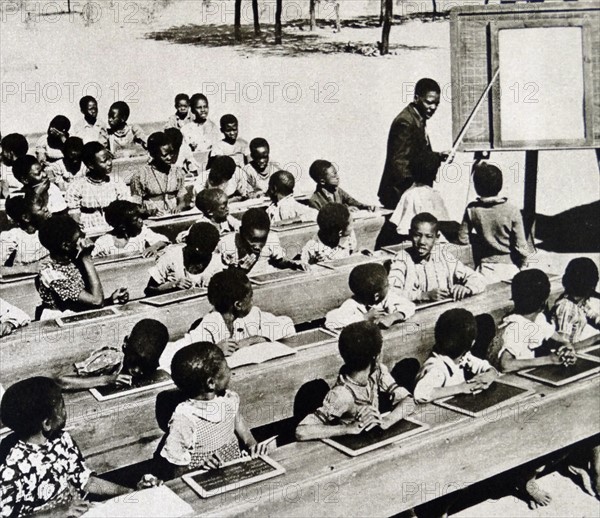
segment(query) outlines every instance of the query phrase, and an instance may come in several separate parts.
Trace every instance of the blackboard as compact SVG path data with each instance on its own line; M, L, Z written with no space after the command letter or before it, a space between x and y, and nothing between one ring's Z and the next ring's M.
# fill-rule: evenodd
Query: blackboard
M158 369L153 375L147 378L134 380L132 386L120 385L111 385L90 389L91 394L99 401L104 401L127 396L137 393L142 392L169 385L173 383L169 374L162 369Z
M472 417L477 417L507 404L511 404L518 400L528 396L534 393L534 391L522 388L496 379L489 388L478 393L472 394L461 394L440 400L434 402L435 404Z
M347 257L335 260L317 263L320 266L331 269L338 269L345 268L349 266L354 266L360 264L372 262L378 260L377 256L373 255L370 253L355 253Z
M292 336L280 339L278 341L294 349L299 350L318 345L325 342L337 339L337 334L326 329L321 328L317 328L300 332Z
M561 386L600 372L600 362L594 359L578 356L576 363L574 365L566 367L562 365L549 365L526 370L519 372L519 375L544 383L554 386Z
M581 354L587 357L589 357L593 359L600 360L600 345L595 345L589 348L588 348L581 352Z
M263 274L255 275L251 276L250 279L251 282L257 285L263 285L275 282L279 282L285 280L301 276L307 274L307 272L300 270L283 269Z
M381 447L391 443L396 442L428 430L429 426L411 418L404 418L399 421L386 430L379 427L374 428L356 435L345 435L326 439L322 439L322 441L345 453L350 456L354 457Z
M85 322L102 320L113 317L118 314L116 308L111 307L88 311L76 313L72 315L64 316L56 318L56 323L61 327Z
M183 480L197 493L203 498L207 498L278 476L285 473L285 469L280 465L265 455L254 458L244 457L228 463L217 469L197 471L183 476Z
M0 284L8 284L35 278L38 275L35 273L21 273L13 274L9 273L4 275L0 279Z
M192 288L185 290L180 290L144 299L139 302L153 306L160 307L184 301L205 296L207 295L207 288Z

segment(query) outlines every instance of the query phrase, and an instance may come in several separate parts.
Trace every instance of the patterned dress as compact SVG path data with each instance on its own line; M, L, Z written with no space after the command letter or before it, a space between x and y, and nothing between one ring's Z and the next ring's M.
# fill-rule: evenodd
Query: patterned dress
M70 302L74 302L78 301L79 296L85 288L85 284L81 273L74 263L62 264L50 259L48 262L43 264L36 280L36 287L41 298L43 307L49 309L62 311L66 310Z
M185 180L186 174L183 168L172 166L168 175L156 168L152 162L135 173L132 178L130 187L133 201L144 206L150 214L159 216L172 213L178 204L177 198L185 196Z

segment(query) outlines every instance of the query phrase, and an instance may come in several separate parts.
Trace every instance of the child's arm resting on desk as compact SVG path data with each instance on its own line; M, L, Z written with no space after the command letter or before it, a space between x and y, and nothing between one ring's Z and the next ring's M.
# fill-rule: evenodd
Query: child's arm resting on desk
M563 360L558 354L553 352L548 355L529 359L517 359L509 350L505 349L500 354L500 367L503 373L511 372L548 365L553 365L566 364L567 360Z

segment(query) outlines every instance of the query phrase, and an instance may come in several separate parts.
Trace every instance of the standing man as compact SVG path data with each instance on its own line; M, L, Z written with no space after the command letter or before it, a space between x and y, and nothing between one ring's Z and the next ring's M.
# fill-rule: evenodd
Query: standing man
M395 209L402 195L413 183L411 168L417 159L429 159L428 155L439 164L448 159L449 152L438 153L433 151L426 130L426 121L433 116L440 102L440 86L434 79L424 78L416 82L414 99L394 120L391 126L388 139L386 161L378 192L379 200L386 209Z

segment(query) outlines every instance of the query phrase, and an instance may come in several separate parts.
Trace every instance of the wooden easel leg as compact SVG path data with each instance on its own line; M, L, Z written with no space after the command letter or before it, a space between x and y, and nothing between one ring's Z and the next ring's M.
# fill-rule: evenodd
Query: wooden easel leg
M524 197L524 207L523 211L525 232L528 238L533 241L536 210L537 184L538 166L538 150L526 151L525 162Z

